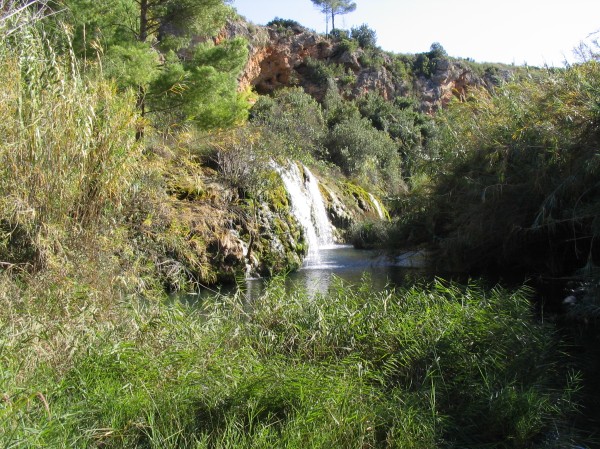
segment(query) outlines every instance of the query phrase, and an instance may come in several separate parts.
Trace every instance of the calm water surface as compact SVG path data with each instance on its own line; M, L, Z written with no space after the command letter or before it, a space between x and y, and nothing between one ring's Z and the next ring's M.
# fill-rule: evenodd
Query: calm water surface
M316 256L306 260L302 268L285 276L288 290L304 288L311 294L321 293L326 294L336 276L348 284L357 285L366 275L370 279L373 289L378 290L390 286L409 286L420 280L432 279L432 275L422 269L401 267L394 264L394 260L377 251L371 250L357 250L349 245L333 245L319 250ZM226 294L234 293L241 288L250 300L257 299L264 290L270 279L264 278L245 279L241 285L222 286L217 293ZM216 290L204 289L199 292L184 299L188 302L200 301L215 294Z

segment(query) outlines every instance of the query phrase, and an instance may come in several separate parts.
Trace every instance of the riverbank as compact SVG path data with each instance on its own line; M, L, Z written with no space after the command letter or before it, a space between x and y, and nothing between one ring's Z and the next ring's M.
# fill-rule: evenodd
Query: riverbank
M368 282L351 287L335 281L326 294L312 294L300 288L290 294L280 279L274 279L260 298L248 304L242 295L221 297L197 307L153 301L128 300L106 305L105 311L90 303L85 307L66 302L61 309L45 309L42 296L3 307L2 322L12 323L10 331L2 333L2 428L0 443L5 447L201 448L206 447L447 447L450 443L469 448L493 443L495 447L528 447L534 444L567 447L571 437L567 423L573 385L557 361L557 342L549 328L533 321L526 288L515 292L452 285L441 282L404 289L375 291Z

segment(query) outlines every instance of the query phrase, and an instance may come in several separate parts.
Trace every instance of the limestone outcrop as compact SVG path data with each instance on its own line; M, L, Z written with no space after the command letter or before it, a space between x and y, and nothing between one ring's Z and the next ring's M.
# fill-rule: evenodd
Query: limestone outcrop
M425 74L410 66L410 56L406 57L404 71L399 74L397 68L399 63L398 56L378 50L376 59L368 50L357 48L347 48L347 42L332 40L298 25L262 27L240 21L230 21L219 38L244 37L249 41L249 60L239 79L240 90L252 88L259 94L268 94L281 87L300 86L318 100L322 99L330 83L326 76L333 78L341 94L347 98L356 98L368 92L377 92L384 98L390 100L398 96L414 96L420 104L421 112L432 113L444 106L453 98L465 99L471 89L481 88L492 89L501 80L510 78L510 70L487 69L477 74L467 62L448 58L439 58L431 61L429 73Z

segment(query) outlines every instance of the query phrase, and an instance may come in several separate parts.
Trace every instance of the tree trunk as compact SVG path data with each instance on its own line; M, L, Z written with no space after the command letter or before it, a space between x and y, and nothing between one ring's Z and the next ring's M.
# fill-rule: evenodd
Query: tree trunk
M138 41L145 42L148 36L148 0L141 0L139 4L140 6L139 26ZM142 119L145 117L145 87L139 84L137 94L136 105ZM142 120L136 131L136 142L142 139L144 135L144 125Z
M141 0L139 4L140 6L139 29L138 40L141 42L145 42L148 36L148 11L149 7L148 4L148 0Z

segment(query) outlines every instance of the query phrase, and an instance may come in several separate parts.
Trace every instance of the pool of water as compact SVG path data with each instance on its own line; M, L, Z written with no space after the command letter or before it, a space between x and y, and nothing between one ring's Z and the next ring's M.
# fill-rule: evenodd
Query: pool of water
M359 284L364 277L368 277L373 289L382 289L388 286L394 286L411 285L421 280L431 279L432 275L423 269L398 266L396 260L374 250L358 250L349 245L333 245L321 249L306 260L300 269L285 276L287 289L304 288L311 296L318 293L326 294L336 276L346 283L353 285ZM249 300L258 299L269 281L269 278L252 278L243 280L236 285L221 286L218 290L210 289L202 289L198 292L180 299L190 302L201 301L216 294L232 294L241 289Z

